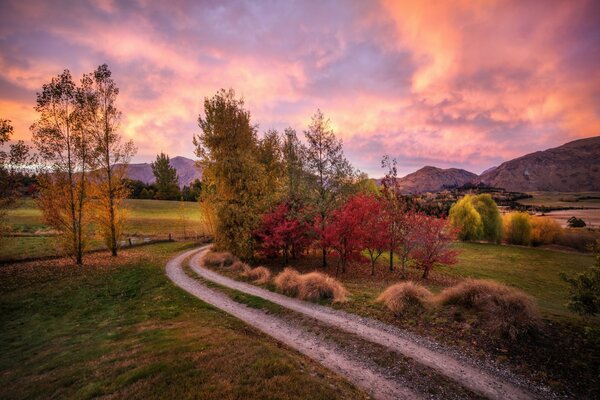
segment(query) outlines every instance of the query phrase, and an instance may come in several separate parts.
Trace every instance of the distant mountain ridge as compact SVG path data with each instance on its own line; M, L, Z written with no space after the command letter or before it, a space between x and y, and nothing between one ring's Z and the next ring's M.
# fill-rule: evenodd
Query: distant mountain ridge
M459 187L471 182L478 176L474 173L461 169L455 168L443 169L431 166L425 166L417 171L398 179L400 190L404 193L412 193L435 192L451 187Z
M499 166L488 168L479 176L463 169L452 168L442 169L430 166L424 167L397 180L403 193L410 193L437 192L447 188L462 186L466 184L482 184L511 191L527 192L534 191L552 191L565 192L600 191L600 136L572 141L558 147L525 155L503 163Z
M202 180L202 169L196 165L194 160L181 156L177 156L170 159L170 165L174 167L177 171L179 180L178 183L181 188L184 186L189 185L196 179ZM155 183L155 180L150 163L136 163L128 165L126 174L129 179L139 180L147 184Z
M558 191L562 192L593 191L600 191L600 136L572 141L558 147L536 152L505 162L493 169L485 171L473 183L482 183L490 186L503 188L508 190L525 192L530 191Z

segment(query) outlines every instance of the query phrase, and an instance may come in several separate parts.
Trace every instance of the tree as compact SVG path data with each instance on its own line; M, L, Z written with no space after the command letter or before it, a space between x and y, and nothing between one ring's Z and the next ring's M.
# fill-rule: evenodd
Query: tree
M312 195L315 210L319 216L318 221L320 225L319 232L325 232L325 226L333 210L342 200L340 195L341 189L353 178L353 170L343 153L342 142L336 137L331 129L329 120L324 118L322 111L318 110L312 118L311 123L305 133L308 145L306 149L306 166L308 171L315 176L314 188ZM325 240L321 240L322 254L322 266L327 267L327 249Z
M456 263L457 259L457 252L450 247L455 233L448 225L446 220L433 217L422 214L418 214L416 218L413 233L418 243L412 252L412 256L415 261L417 266L423 269L422 279L427 279L431 270L435 264L443 264L450 265Z
M306 148L300 141L297 136L296 131L291 128L287 128L284 133L282 148L282 152L283 168L285 172L284 185L286 201L294 207L303 207L306 203L312 176L306 171Z
M202 190L202 183L199 179L195 179L189 186L185 185L182 190L182 196L184 201L198 201Z
M175 200L180 197L180 193L178 183L178 177L176 169L170 165L170 157L162 152L157 156L156 161L151 163L152 171L156 179L156 198L163 200Z
M252 257L254 250L253 234L258 226L265 202L265 173L264 166L256 157L259 146L255 128L250 124L250 112L244 108L244 101L235 97L235 91L222 89L211 98L204 98L204 116L200 115L198 121L201 132L193 138L196 149L196 153L203 168L203 178L205 185L211 188L203 199L209 206L214 208L216 214L215 243L217 248L227 249L237 256L244 258Z
M450 208L449 217L451 224L459 231L458 235L461 240L485 240L496 243L501 242L502 232L502 220L496 204L489 193L475 195L466 195L460 199Z
M600 314L600 241L598 241L593 249L595 252L595 261L590 269L575 276L571 277L563 273L559 274L564 281L570 284L569 300L567 306L573 311L581 315L590 316Z
M371 275L375 274L375 264L377 260L384 252L388 243L386 224L387 224L386 216L382 206L382 201L372 194L361 194L359 198L362 203L364 210L365 219L362 223L362 236L363 244L369 255L371 266Z
M260 252L267 256L275 256L282 254L284 258L284 266L288 263L289 257L301 253L310 243L312 239L311 234L310 224L300 218L303 213L293 213L289 205L285 203L281 203L271 212L263 214L257 235L260 240Z
M64 248L67 254L71 255L79 266L83 261L83 253L89 238L89 199L87 191L89 184L87 180L90 153L88 133L84 126L81 107L76 98L77 89L69 71L65 70L62 74L52 79L50 83L44 84L41 92L37 93L37 104L35 109L39 114L39 118L31 127L35 147L47 167L39 177L40 189L38 201L46 222L62 234Z
M511 244L528 246L531 242L531 236L532 230L531 221L531 217L528 213L522 212L512 212L504 216L503 220L505 236L506 241Z
M257 159L263 166L265 173L264 180L264 203L261 207L266 210L270 209L276 204L281 201L282 194L284 187L284 165L281 138L276 130L270 130L265 133L263 138L258 141L258 146L256 155Z
M107 247L111 250L112 256L117 256L118 240L122 232L124 220L124 214L122 209L123 201L127 196L128 192L127 186L123 182L128 164L135 152L135 148L132 141L123 142L122 137L118 131L121 115L116 106L116 102L119 90L111 76L111 72L105 63L92 73L84 76L82 80L80 94L78 99L83 110L84 124L90 135L94 167L99 169L91 176L94 181L94 196L96 200L96 208L95 219L100 228Z
M394 254L400 255L402 269L403 273L412 242L409 241L409 235L411 227L411 215L414 213L412 205L407 197L403 196L401 189L398 183L397 172L397 160L388 158L390 156L384 156L382 160L382 167L387 168L387 172L385 176L382 180L382 192L383 206L385 218L385 226L387 230L388 243L386 247L389 252L389 270L394 272Z
M340 260L336 269L336 277L338 273L340 264L344 273L349 262L362 259L361 253L365 248L365 233L363 224L368 216L369 207L365 205L369 202L365 195L358 195L351 198L344 204L333 212L322 233L325 248L331 248L338 253Z
M476 209L473 204L471 195L466 195L457 201L451 208L449 214L450 223L458 230L458 235L459 239L465 241L480 240L483 235L484 230L482 218Z
M5 223L6 212L9 208L15 205L20 195L20 188L22 180L22 168L32 163L29 155L31 149L21 141L11 144L7 150L3 149L4 145L9 141L13 133L13 127L10 120L0 119L0 237L5 230L6 221Z

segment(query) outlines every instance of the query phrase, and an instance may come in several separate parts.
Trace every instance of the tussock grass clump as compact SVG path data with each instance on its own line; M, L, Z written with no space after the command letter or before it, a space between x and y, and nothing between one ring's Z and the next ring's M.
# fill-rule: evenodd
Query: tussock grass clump
M287 267L280 273L275 277L274 282L276 288L280 292L289 296L298 296L300 287L302 280L300 273L294 269Z
M532 298L518 290L494 281L470 279L444 290L436 298L436 303L443 305L456 305L475 311L485 326L492 331L514 340L518 338L538 331L541 326L541 316Z
M228 252L217 252L209 251L203 258L204 265L208 267L230 267L233 263L237 261L237 258Z
M335 279L319 272L312 272L307 274L301 275L301 282L299 288L298 297L303 300L307 300L314 301L324 299L330 299L334 302L343 302L347 301L348 291Z
M395 284L387 288L376 300L376 302L383 302L387 308L396 314L399 315L406 313L418 313L423 311L431 304L433 296L431 292L426 288L418 284L410 281Z
M260 266L255 268L244 271L241 275L246 278L253 281L253 283L258 284L265 284L269 282L271 277L271 273L269 269L264 267Z
M232 271L244 273L249 271L251 268L249 265L239 260L235 262L229 267Z

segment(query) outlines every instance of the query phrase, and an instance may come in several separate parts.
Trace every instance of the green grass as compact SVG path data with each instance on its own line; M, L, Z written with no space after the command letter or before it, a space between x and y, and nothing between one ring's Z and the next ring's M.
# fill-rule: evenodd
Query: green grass
M200 206L195 202L186 202L150 200L127 199L124 204L127 211L127 220L124 231L124 237L133 237L167 239L170 233L174 237L183 237L184 231L184 222L181 215L185 215L185 232L188 237L193 237L204 232L201 220ZM16 209L8 210L7 221L13 231L23 236L3 238L0 248L0 261L14 260L57 255L56 247L52 237L47 235L52 228L44 224L41 211L37 207L33 199L24 199ZM96 237L92 242L91 248L98 248L102 246L102 241Z
M571 252L565 252L514 246L502 246L490 244L460 243L455 246L460 252L459 261L455 266L438 268L437 270L452 276L467 277L482 279L490 279L508 284L522 290L536 298L541 311L548 317L567 316L572 315L565 305L568 294L568 284L561 280L559 276L560 271L573 274L583 271L592 265L593 259L591 255Z
M117 264L103 253L95 255L93 261L100 264L79 268L57 261L3 266L0 270L0 347L0 399L44 398L90 398L104 396L123 398L197 398L201 399L268 398L363 398L362 394L321 367L292 351L286 349L222 312L194 298L173 285L164 274L164 262L188 246L182 243L166 243L124 251Z

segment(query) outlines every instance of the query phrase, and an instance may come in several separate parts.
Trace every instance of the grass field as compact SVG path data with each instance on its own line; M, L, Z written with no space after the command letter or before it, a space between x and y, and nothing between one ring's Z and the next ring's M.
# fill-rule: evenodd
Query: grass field
M60 260L0 266L0 347L0 399L50 398L93 398L102 396L135 399L192 398L199 399L270 398L295 399L364 398L362 394L318 365L280 345L226 314L211 307L173 286L164 273L164 263L176 253L190 247L184 243L165 243L123 251L116 264L105 252L87 258L88 265L79 269Z
M569 207L580 208L584 207L589 208L600 208L600 192L530 192L531 198L519 200L519 203L526 205L556 207Z
M125 204L128 216L124 232L125 237L146 238L144 237L164 239L170 234L181 238L184 233L184 224L187 236L194 236L204 232L201 222L201 213L198 203L192 202L181 202L151 200L126 199ZM15 260L27 258L56 255L56 247L51 234L51 228L43 224L41 211L36 207L35 201L27 198L16 208L8 212L8 221L14 232L23 236L4 238L0 248L0 260ZM91 244L92 249L103 246L101 240L96 239Z

